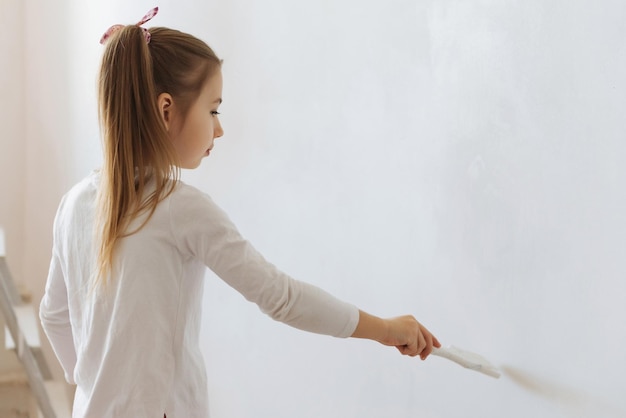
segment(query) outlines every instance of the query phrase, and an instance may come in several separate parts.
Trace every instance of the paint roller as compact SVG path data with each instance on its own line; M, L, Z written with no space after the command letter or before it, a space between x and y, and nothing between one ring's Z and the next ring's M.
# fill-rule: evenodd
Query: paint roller
M452 346L438 348L433 346L432 354L452 361L468 369L476 371L485 374L494 378L499 378L501 374L500 370L483 357L475 353L471 352Z

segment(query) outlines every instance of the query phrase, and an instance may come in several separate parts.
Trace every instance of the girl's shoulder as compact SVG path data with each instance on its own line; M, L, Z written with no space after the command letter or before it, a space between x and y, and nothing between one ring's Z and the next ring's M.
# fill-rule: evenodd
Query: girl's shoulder
M68 206L73 206L77 204L83 204L94 201L96 196L100 177L99 171L95 170L72 186L62 197L59 207L62 208Z
M181 214L187 214L200 212L209 213L221 212L221 210L218 206L208 194L191 185L179 180L170 195L164 200L174 213Z
M173 191L159 206L164 211L158 214L159 219L164 214L167 218L167 222L175 238L178 243L189 242L201 243L210 238L213 239L218 236L231 235L236 232L236 228L227 215L212 199L208 194L179 180Z
M172 192L168 198L169 199L176 201L176 203L191 204L202 204L208 201L212 201L211 197L206 193L197 188L182 181L178 180Z

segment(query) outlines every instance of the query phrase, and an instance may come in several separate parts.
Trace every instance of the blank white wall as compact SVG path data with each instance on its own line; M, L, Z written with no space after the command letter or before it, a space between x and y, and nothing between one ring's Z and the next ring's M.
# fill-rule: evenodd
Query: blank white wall
M23 12L22 2L15 0L1 0L0 5L0 24L10 36L0 36L0 55L2 59L2 68L0 72L0 104L0 123L1 129L0 140L0 227L5 229L7 244L7 256L10 260L11 269L17 277L22 278L21 266L23 242L21 233L23 225L24 191L23 167L25 158L24 121L24 100L23 96L24 82L24 61L23 34L21 25Z
M185 174L185 180L210 193L227 211L242 231L270 260L295 277L312 282L383 317L412 312L446 343L480 352L498 364L507 364L552 384L543 395L523 390L506 376L497 381L433 357L423 363L372 343L307 335L268 320L212 275L208 274L202 340L206 357L214 417L338 417L425 416L537 417L624 416L626 377L624 320L626 244L624 142L626 5L618 1L464 1L411 2L325 1L304 3L281 0L211 2L161 1L161 12L152 23L183 29L205 39L225 59L223 121L226 134L200 169ZM61 9L41 11L39 2L28 2L27 62L51 65L52 69L27 69L27 108L27 127L37 117L42 124L28 130L26 244L40 249L32 271L43 287L51 221L60 193L99 163L94 86L102 32L111 24L137 21L154 4L146 3L66 1ZM37 43L38 35L51 32L62 42Z
M23 36L21 25L21 18L24 12L20 0L1 0L0 5L0 25L10 36L0 36L0 54L2 64L0 70L0 125L2 129L0 135L0 228L5 230L6 248L10 270L18 283L23 283L22 262L24 242L22 237L25 183L22 176L24 160L24 102L23 95L24 81L23 77L24 65ZM0 373L10 372L20 368L14 355L0 355ZM0 314L0 326L4 327L4 320ZM0 344L4 344L4 339L0 335Z

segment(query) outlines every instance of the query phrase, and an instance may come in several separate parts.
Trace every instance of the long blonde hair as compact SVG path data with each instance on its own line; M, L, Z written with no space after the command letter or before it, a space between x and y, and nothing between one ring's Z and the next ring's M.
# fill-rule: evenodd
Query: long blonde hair
M108 39L102 60L98 83L99 116L102 134L104 155L97 201L96 224L97 252L94 285L107 284L117 242L122 238L138 231L147 223L159 203L172 192L180 176L177 157L157 105L157 97L162 93L170 93L184 117L189 108L197 98L204 82L220 68L221 61L207 44L191 35L168 28L150 28L150 43L146 42L142 29L132 24L120 29ZM131 222L140 215L147 212L148 216L140 226L132 231L128 230ZM146 195L148 182L153 183L154 190Z

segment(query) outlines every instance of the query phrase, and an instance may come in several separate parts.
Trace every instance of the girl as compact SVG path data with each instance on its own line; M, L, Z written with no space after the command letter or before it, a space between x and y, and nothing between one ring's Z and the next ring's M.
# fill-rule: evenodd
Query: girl
M368 338L396 348L404 355L427 357L439 341L410 315L385 320L368 314L311 285L293 279L265 260L239 233L223 211L207 195L179 181L180 168L194 169L210 154L215 139L224 135L217 110L222 100L221 61L205 43L188 34L166 28L141 28L157 11L156 7L136 25L115 25L106 32L101 42L106 44L99 77L99 112L104 144L104 165L70 190L62 199L55 219L53 253L45 292L40 309L41 322L69 383L76 384L73 417L208 417L206 373L198 342L205 270L206 266L272 318L302 330L339 337Z

